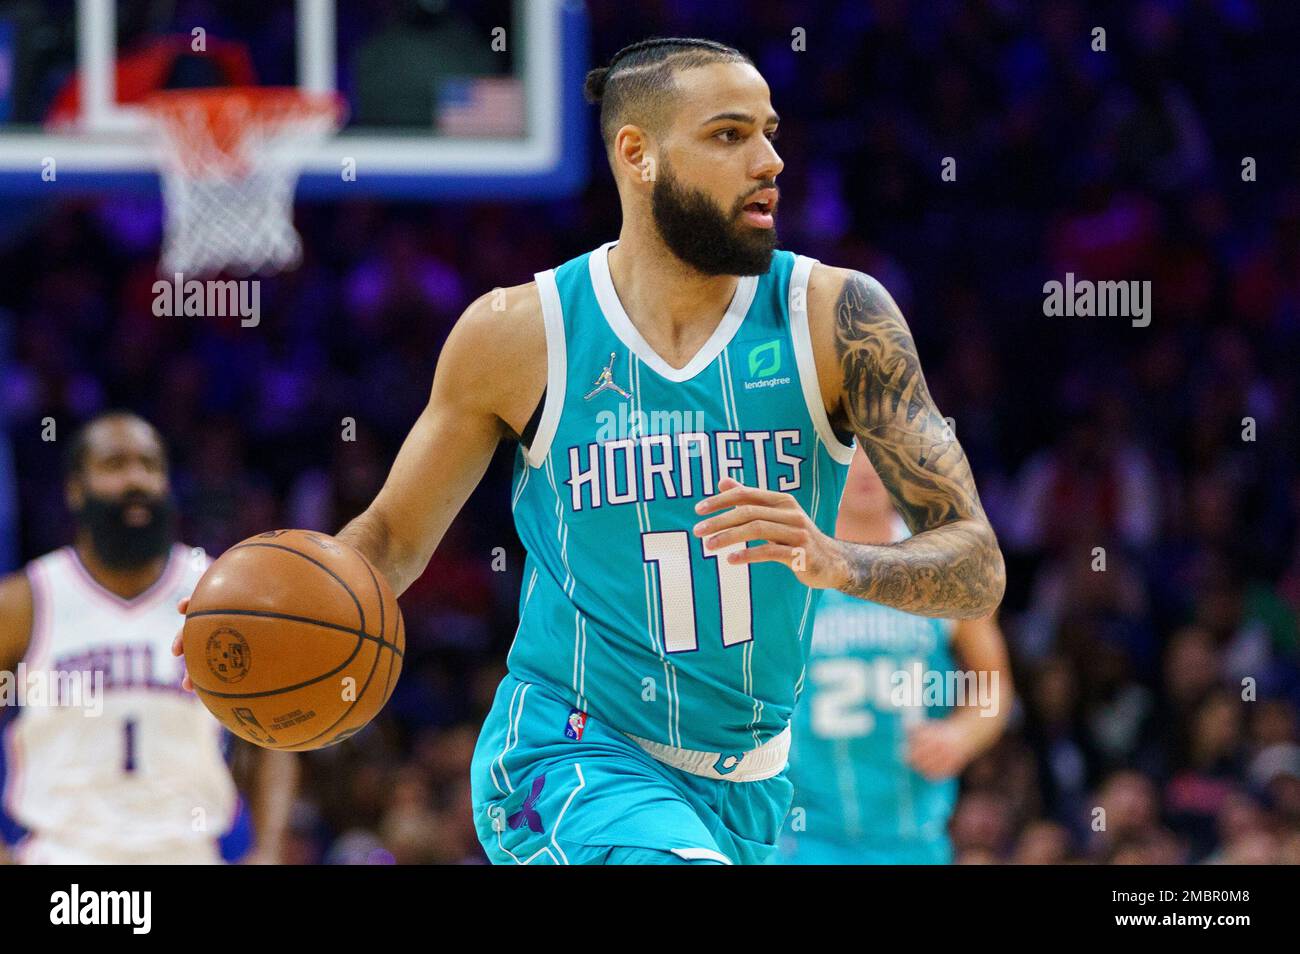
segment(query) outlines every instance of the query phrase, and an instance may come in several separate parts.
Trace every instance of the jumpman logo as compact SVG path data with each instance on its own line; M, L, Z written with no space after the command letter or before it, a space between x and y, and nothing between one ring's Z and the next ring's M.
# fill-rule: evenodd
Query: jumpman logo
M630 393L614 383L612 370L615 359L615 353L611 352L609 363L605 367L596 380L594 389L586 394L584 400L588 400L605 390L612 390L626 398L631 398Z
M545 781L545 774L537 777L532 784L530 792L525 798L520 809L507 818L507 823L512 830L517 830L526 824L530 830L536 833L541 833L543 828L539 813L533 807L540 795Z

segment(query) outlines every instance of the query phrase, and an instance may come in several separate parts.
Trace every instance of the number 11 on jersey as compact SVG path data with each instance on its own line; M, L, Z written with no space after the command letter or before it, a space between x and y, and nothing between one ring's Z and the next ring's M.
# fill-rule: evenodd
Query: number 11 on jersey
M668 653L690 652L697 649L695 582L692 571L691 548L693 537L688 531L681 530L642 533L643 561L656 565L658 573L664 651ZM721 634L724 648L752 641L752 605L749 564L729 564L726 555L747 545L741 542L712 552L700 541L704 557L713 561L716 567L721 611Z

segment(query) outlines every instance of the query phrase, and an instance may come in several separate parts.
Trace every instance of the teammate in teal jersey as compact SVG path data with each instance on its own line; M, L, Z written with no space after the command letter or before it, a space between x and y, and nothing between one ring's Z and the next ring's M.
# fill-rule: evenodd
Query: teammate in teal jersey
M995 608L1005 586L1002 559L963 453L928 394L908 326L886 291L868 276L775 250L780 160L773 143L778 123L765 81L745 55L705 39L655 39L631 45L587 77L624 213L619 239L520 285L487 293L467 309L443 346L430 396L373 504L338 534L369 557L400 595L420 574L504 437L520 440L511 506L528 555L523 574L519 628L471 769L475 818L485 851L501 863L745 863L770 857L792 793L786 776L790 719L819 591L829 588L937 617L978 616ZM917 535L895 546L868 546L833 539L835 512L854 438L863 445Z
M947 828L957 797L957 775L998 739L1007 724L1013 699L1006 647L993 618L951 621L926 618L831 591L818 608L803 691L794 715L789 777L795 788L793 805L774 862L796 864L944 864L953 860ZM867 459L859 452L852 462L836 529L837 538L865 542L890 542L908 535Z

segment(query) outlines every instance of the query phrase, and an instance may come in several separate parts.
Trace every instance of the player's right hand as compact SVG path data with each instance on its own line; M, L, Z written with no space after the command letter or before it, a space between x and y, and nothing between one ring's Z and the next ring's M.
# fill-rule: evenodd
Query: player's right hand
M183 656L184 651L183 647L182 638L183 627L177 633L172 645L172 654L178 657ZM187 670L182 677L182 688L188 691L193 691L193 686L188 673ZM187 611L189 601L189 597L185 597L180 600L177 605L177 609L183 616Z

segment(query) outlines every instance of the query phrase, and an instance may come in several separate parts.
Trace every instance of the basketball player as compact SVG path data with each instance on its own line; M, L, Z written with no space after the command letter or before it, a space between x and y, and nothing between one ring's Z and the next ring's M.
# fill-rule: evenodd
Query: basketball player
M23 571L0 580L0 669L26 686L26 704L11 708L5 738L4 811L29 832L16 851L17 860L32 863L199 863L219 861L217 839L231 826L237 795L223 756L223 729L195 697L181 689L182 667L167 652L177 628L177 601L188 596L211 560L173 540L173 511L165 452L160 436L147 422L127 412L109 412L87 423L71 441L66 496L76 519L75 543L32 561ZM248 860L274 861L292 798L296 765L291 754L259 749L252 801L257 843ZM42 697L35 694L38 683L50 687Z
M1002 734L1010 715L1012 690L1005 644L992 617L951 621L923 617L837 592L826 593L817 611L804 689L794 713L789 777L795 788L792 815L780 840L779 861L802 864L946 864L953 859L946 828L957 798L957 775ZM900 540L909 535L866 457L859 452L851 464L836 528L837 539L867 543Z
M928 394L908 327L887 292L870 277L775 249L780 159L773 145L777 124L766 83L747 57L726 46L696 39L657 39L629 46L588 77L624 212L619 240L473 303L453 329L440 356L430 396L374 502L338 534L373 561L399 595L421 574L445 531L481 478L503 436L520 439L511 505L526 550L518 631L472 764L473 806L480 839L492 861L504 863L756 863L771 855L792 797L786 769L790 718L809 645L818 590L829 588L921 614L947 618L985 616L998 605L1004 585L1003 561L963 453ZM877 547L833 539L835 515L856 436L916 535L898 544Z

